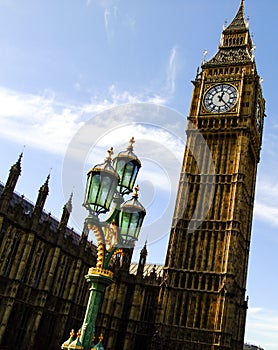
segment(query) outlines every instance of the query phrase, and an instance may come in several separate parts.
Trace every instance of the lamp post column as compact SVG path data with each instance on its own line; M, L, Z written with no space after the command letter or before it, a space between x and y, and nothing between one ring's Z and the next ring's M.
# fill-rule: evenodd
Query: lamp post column
M84 349L85 350L90 350L92 347L92 338L95 333L95 329L96 321L101 302L105 289L109 285L113 282L112 278L107 275L97 275L91 274L89 269L89 274L85 276L86 280L90 283L90 293L88 303L84 320L82 327L81 336L80 340Z

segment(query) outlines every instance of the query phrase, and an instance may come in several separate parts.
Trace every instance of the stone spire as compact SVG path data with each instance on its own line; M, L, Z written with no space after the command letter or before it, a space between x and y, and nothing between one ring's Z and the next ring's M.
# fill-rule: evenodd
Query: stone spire
M69 218L72 211L72 200L73 194L72 192L66 204L64 205L62 214L58 227L58 233L62 233L63 234L65 233Z
M241 0L240 6L234 18L230 24L224 29L222 33L221 40L218 51L214 57L208 61L203 60L202 68L208 68L216 66L221 66L237 64L242 64L251 63L254 61L254 57L253 53L254 47L251 36L249 31L248 24L245 18L244 7L244 0Z
M143 277L144 268L146 264L147 254L148 256L147 247L147 242L145 242L144 246L141 251L140 253L140 257L137 272L137 276L139 276Z
M44 184L40 187L36 203L33 210L33 214L34 218L36 215L38 218L39 219L43 210L46 199L49 192L49 184L50 174L48 174Z
M245 20L244 5L244 0L241 0L241 3L238 11L236 15L230 24L224 31L225 33L238 31L240 30L244 31L248 29L248 25L246 19Z
M2 192L0 200L1 204L0 205L2 210L6 208L9 204L16 186L18 179L21 174L21 161L23 156L23 152L19 155L18 159L15 164L11 166L8 178Z
M79 245L85 247L86 245L89 233L88 225L86 220L85 219L83 226L82 234L81 234L79 242Z
M21 162L23 155L23 153L21 153L18 158L18 159L15 164L11 166L8 178L4 187L3 192L4 194L6 191L10 191L13 192L14 190L19 177L21 174Z

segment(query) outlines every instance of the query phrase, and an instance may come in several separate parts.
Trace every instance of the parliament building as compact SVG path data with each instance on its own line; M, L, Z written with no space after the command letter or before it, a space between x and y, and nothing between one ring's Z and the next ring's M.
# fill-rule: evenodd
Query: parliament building
M260 156L265 109L265 103L253 53L254 49L244 12L244 0L242 0L234 19L223 30L217 53L210 60L204 60L193 82L193 92L186 130L187 138L166 258L164 266L148 265L147 260L147 246L143 246L138 263L132 263L132 251L126 256L122 267L114 271L114 283L107 287L98 317L96 335L103 334L103 345L106 350L243 350L247 307L246 284L257 168ZM60 220L55 219L43 209L49 190L49 175L39 190L35 205L15 191L21 171L22 153L16 162L12 165L6 182L0 184L0 350L59 350L73 328L77 332L83 320L90 291L85 278L89 268L96 265L97 247L88 241L88 227L84 224L83 233L79 234L67 226L72 208L72 197L63 207Z

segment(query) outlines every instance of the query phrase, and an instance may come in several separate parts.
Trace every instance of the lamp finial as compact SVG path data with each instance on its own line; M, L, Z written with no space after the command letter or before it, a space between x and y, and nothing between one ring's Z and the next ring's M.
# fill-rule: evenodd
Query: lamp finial
M138 197L139 187L138 183L134 188L134 192L132 197L137 199Z
M107 152L108 154L106 158L106 161L111 162L111 158L114 153L113 151L113 147L110 147L109 151L108 149Z
M133 138L132 136L129 142L129 144L127 148L129 151L133 151L133 145L135 142L134 136Z

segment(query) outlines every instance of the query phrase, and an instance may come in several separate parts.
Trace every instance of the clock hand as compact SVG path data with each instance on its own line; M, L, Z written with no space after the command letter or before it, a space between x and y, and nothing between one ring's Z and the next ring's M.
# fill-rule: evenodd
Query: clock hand
M219 95L217 96L219 100L219 102L224 102L225 103L224 99L223 101L224 91Z
M229 102L227 102L222 99L222 103L223 102L225 106L229 107L231 106L227 103Z
M223 99L224 93L223 91L222 94L217 96L219 100L219 102L223 102L223 103L225 106L230 107L229 103Z

